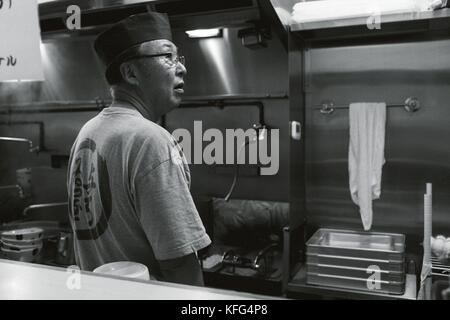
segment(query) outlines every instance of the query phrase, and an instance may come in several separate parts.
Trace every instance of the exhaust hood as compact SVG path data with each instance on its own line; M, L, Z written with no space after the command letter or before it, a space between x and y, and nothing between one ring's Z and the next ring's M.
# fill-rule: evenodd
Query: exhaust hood
M75 2L81 10L81 30L67 30L66 21L69 16L66 12L68 7L74 4L73 0L48 1L42 0L39 5L39 10L42 38L46 39L56 37L71 37L96 34L110 25L130 15L150 11L164 12L168 13L172 28L185 30L214 28L232 26L248 25L261 20L261 13L260 2L270 2L266 0L216 0L212 1L196 0L155 0L151 1L135 0L80 0Z

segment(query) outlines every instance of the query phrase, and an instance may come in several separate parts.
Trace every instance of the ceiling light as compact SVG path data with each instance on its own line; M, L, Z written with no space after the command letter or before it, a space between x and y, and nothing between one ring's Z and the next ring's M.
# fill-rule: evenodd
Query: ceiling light
M189 37L190 38L202 38L217 37L221 37L222 35L222 30L220 29L196 29L198 30L194 30L186 31L186 33Z

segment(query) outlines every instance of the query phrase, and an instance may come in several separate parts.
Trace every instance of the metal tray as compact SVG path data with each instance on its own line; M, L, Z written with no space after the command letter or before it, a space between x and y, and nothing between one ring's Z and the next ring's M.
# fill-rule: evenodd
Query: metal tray
M360 232L348 230L327 229L321 228L306 242L307 253L312 254L319 254L362 258L369 259L375 259L393 261L403 261L405 248L405 236L401 234L366 232Z
M369 259L357 257L352 257L320 254L308 253L307 254L306 260L308 264L319 265L319 264L328 265L333 265L345 267L363 268L366 269L370 266L374 265L378 266L381 270L399 272L404 272L405 268L405 263L404 259L397 261L393 260L391 261L384 259Z
M322 274L307 273L306 281L308 284L332 287L342 288L356 290L370 292L386 293L391 294L396 294L400 295L404 293L405 289L405 282L397 282L379 281L375 281L375 286L371 289L369 289L367 282L369 280L365 279L348 277Z
M383 270L378 267L377 269L371 268L359 268L340 266L335 265L313 264L307 263L307 273L316 274L322 274L334 276L340 276L354 278L358 278L362 279L366 281L371 278L375 275L375 269L378 273L378 279L382 281L393 282L405 282L405 273L401 271L399 272L389 271Z

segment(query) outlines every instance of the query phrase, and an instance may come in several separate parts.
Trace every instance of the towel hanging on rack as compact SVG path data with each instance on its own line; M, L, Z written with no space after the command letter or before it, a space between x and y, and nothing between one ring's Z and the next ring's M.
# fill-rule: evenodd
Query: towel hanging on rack
M421 108L421 104L418 98L414 97L408 97L403 104L389 104L385 107L392 108L396 108L400 107L405 109L408 112L413 113L417 111ZM340 109L348 109L350 105L335 105L334 101L330 100L326 100L322 102L320 106L315 106L314 109L319 110L322 114L327 115L332 114L335 110Z
M349 171L349 183L352 201L360 207L360 213L363 224L364 230L370 230L372 225L372 200L379 198L381 193L381 187L382 167L385 162L384 155L386 111L386 103L352 103L349 108L350 130L349 153L348 165Z

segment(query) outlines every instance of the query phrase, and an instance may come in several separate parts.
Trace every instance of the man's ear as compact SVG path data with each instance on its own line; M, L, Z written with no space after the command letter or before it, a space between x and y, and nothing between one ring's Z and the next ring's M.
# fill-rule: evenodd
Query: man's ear
M138 85L139 83L138 79L137 79L135 66L131 63L127 62L125 62L120 65L120 70L123 80L127 83L133 85Z

